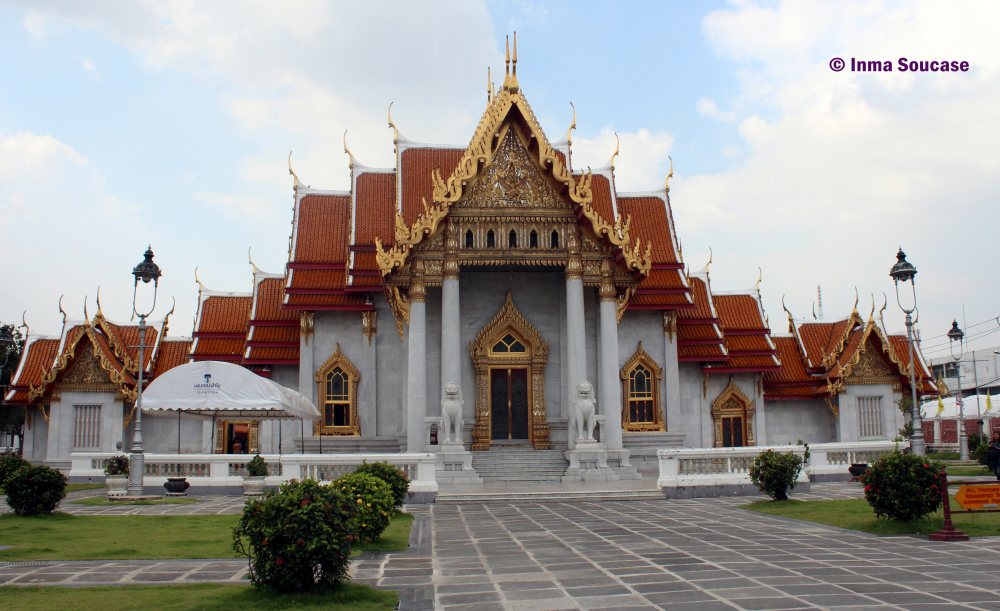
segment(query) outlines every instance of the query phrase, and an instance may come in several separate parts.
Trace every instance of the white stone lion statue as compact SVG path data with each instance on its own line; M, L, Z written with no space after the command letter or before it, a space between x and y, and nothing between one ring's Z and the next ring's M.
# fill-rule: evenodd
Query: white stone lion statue
M448 382L443 389L441 405L442 429L439 433L443 438L442 442L448 442L452 441L461 442L462 438L463 421L462 419L463 403L462 392L458 383L454 382ZM454 438L452 438L451 433L452 427L454 427Z
M577 441L594 441L593 432L596 421L596 405L592 385L584 379L576 386L574 399L573 420L571 424L572 432L576 434Z

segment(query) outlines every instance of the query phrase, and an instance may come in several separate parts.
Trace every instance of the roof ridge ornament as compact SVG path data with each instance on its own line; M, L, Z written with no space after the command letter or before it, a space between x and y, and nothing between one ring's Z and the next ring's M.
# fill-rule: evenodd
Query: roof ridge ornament
M252 250L252 246L248 248L248 260L250 264L253 268L253 272L255 278L259 270L252 260L251 252Z
M67 319L67 314L64 310L61 304L62 298L63 300L64 295L60 295L60 297L58 303L58 308L59 312L63 315L63 323L64 327ZM24 316L22 316L23 321L24 323Z
M565 137L569 146L572 146L572 139L571 134L572 130L577 129L576 118L576 113L575 106L571 101L570 104L573 110L573 118L572 123L567 130Z
M519 90L519 85L516 74L517 58L517 51L516 30L513 36L514 40L513 51L512 68L510 80L508 86L508 90L513 94L517 94Z
M609 165L612 171L615 169L615 158L619 155L620 145L620 140L616 131L614 134L616 138L616 148L609 161Z
M99 285L97 288L97 298L96 296L97 305L98 309L96 314L95 315L95 319L99 317L103 317L102 307L101 306L99 297L100 287Z
M27 338L30 331L30 329L26 322L25 314L26 316L26 309L22 314L22 325L25 329L25 339ZM64 316L64 325L65 323L65 312L63 312ZM60 311L62 311L61 304L60 306ZM59 299L61 300L62 295Z
M783 293L781 302L783 310L787 313L789 325L789 333L795 333L794 321L792 313L788 309L785 304L785 296Z
M87 297L85 294L84 309L84 327L89 326L89 315L87 309Z
M510 45L509 36L507 36L506 39L505 77L501 88L505 91L509 91L510 77Z
M755 285L755 289L758 294L758 298L760 295L759 286L762 280L762 270L760 266L758 266L759 274L758 280L757 281Z
M669 180L673 175L673 166L672 157L668 156L668 158L670 161L670 169L668 174L665 180L665 190L668 195L670 190Z
M199 295L201 294L204 288L203 284L200 280L198 276L198 267L197 265L194 271L195 278L195 282L199 285Z
M346 136L348 131L346 128L343 136L344 148L344 152L349 155L350 158L349 167L352 171L355 163L355 159L353 155L350 151L347 145Z
M299 183L299 180L296 174L292 168L291 161L292 151L289 152L288 160L289 174L294 177L293 187L293 191L297 191Z
M391 116L391 108L394 102L390 102L388 110L388 125L394 130L393 144L397 145L400 138L400 134L398 128L394 123ZM345 139L346 137L346 131L345 133Z

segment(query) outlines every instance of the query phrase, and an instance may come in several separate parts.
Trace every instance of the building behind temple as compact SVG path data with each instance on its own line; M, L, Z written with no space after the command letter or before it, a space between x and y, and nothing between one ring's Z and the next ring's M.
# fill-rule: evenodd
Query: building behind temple
M905 419L894 403L909 392L909 359L905 337L887 334L880 315L861 316L856 307L845 319L829 322L788 319L788 333L772 334L757 285L742 291L713 290L709 270L687 271L672 214L668 185L640 194L617 191L613 161L593 170L572 167L572 127L560 141L548 141L516 80L516 67L493 92L469 145L449 147L410 142L392 122L395 167L369 168L350 156L351 190L327 191L306 186L295 176L289 259L282 274L254 269L247 293L223 293L198 285L198 307L192 338L167 338L167 319L148 328L146 362L136 362L137 326L110 323L99 310L92 319L65 322L60 338L29 337L25 356L5 402L27 405L26 458L65 468L73 451L111 451L120 440L129 447L136 379L142 371L148 381L188 359L237 363L309 397L325 416L321 423L282 424L246 419L213 422L197 416L144 419L146 452L231 452L235 442L252 452L277 452L280 434L284 451L365 452L425 451L434 433L444 384L458 382L464 397L464 443L472 452L522 452L566 449L575 443L567 431L576 384L587 379L595 388L602 443L641 459L657 448L757 445L895 438ZM938 392L918 352L917 371L921 395Z

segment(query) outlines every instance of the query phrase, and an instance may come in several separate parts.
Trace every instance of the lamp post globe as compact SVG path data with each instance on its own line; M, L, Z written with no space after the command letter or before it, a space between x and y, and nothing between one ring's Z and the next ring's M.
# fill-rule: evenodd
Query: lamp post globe
M960 361L964 352L964 334L957 324L957 320L953 320L952 327L946 335L949 339L950 352L956 364L957 388L956 401L959 408L957 426L960 460L969 460L969 453L966 433L964 423L964 403L962 399L961 370L961 366ZM955 353L956 341L958 346L958 354Z
M144 253L144 258L132 271L134 279L133 314L139 317L138 371L136 373L136 385L135 422L129 466L128 496L139 496L143 495L144 475L144 451L142 445L142 412L141 403L144 378L144 348L153 346L145 346L146 334L146 318L155 308L158 279L162 274L160 269L153 260L154 255L150 245ZM145 284L154 282L153 303L148 312L138 312L136 305L137 288L140 280Z
M916 309L916 300L914 279L917 271L914 265L906 260L906 256L900 247L897 253L897 261L892 267L889 274L893 279L896 291L897 303L906 315L907 339L909 346L909 379L911 391L911 423L913 431L911 438L911 451L918 456L926 455L925 444L923 436L922 425L919 409L915 376L914 343L912 329L913 325L912 314ZM912 301L912 306L908 308L902 305L899 287L900 282L905 283L910 282Z

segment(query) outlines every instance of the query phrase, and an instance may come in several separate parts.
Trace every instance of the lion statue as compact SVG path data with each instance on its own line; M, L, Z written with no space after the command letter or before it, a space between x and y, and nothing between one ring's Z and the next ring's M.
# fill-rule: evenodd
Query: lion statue
M594 441L593 432L596 421L596 405L592 385L585 380L578 383L575 390L573 416L571 427L578 441Z
M448 382L443 389L441 405L442 427L440 433L443 437L442 442L448 442L453 441L462 442L462 434L463 422L462 417L463 403L462 392L458 383L454 382ZM452 438L451 433L452 427L454 427L454 438Z

